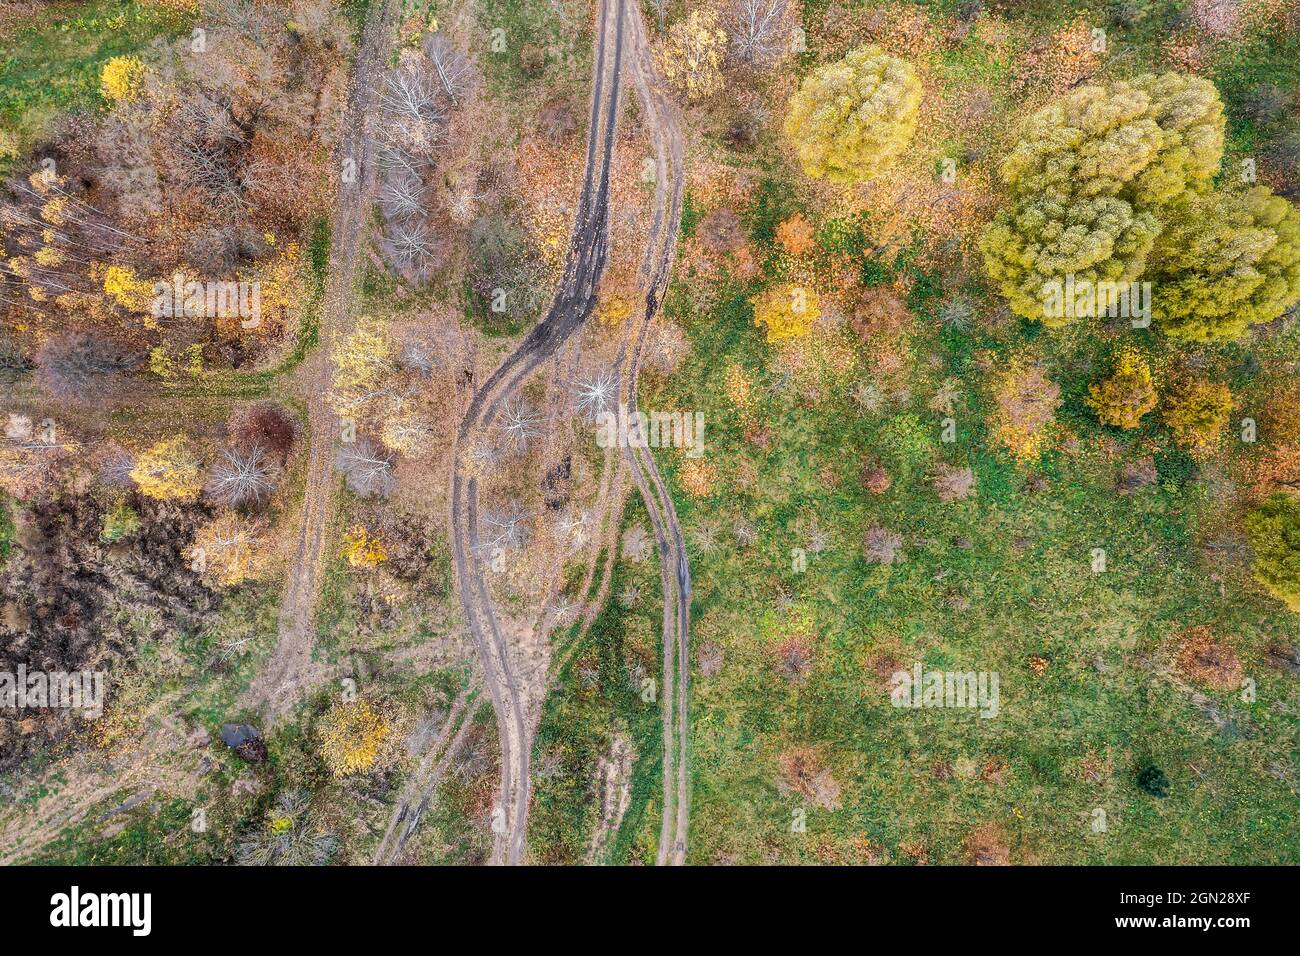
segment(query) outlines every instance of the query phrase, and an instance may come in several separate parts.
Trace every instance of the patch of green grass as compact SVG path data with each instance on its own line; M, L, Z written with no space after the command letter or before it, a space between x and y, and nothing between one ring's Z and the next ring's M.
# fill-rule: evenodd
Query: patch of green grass
M904 863L903 844L923 843L932 863L965 862L965 838L980 823L996 824L1019 863L1278 863L1295 861L1295 789L1268 768L1288 765L1294 719L1259 702L1287 695L1285 674L1263 662L1269 634L1289 628L1283 608L1237 580L1222 589L1209 580L1198 547L1201 523L1217 510L1197 463L1173 445L1154 414L1132 433L1100 426L1083 401L1088 385L1107 370L1115 344L1092 329L1045 331L1033 325L933 333L933 305L950 291L908 250L885 262L864 258L861 271L874 283L909 277L909 306L921 320L917 355L938 354L937 365L912 370L912 391L868 413L837 391L811 398L792 389L769 391L778 357L749 322L748 288L722 286L703 315L682 285L671 288L665 309L688 330L693 350L672 381L643 385L642 406L703 410L707 424L706 457L719 468L715 493L697 500L676 484L681 457L657 451L686 531L695 590L692 639L723 648L722 673L692 682L693 862L860 862L868 845ZM1071 452L1052 447L1035 469L1049 481L1045 491L1030 493L1026 470L988 440L990 405L981 362L1024 350L1042 359L1063 389L1059 425L1075 438ZM926 669L997 672L1001 681L1000 714L989 720L967 710L894 709L889 700L888 674L920 661ZM1204 623L1233 641L1253 679L1270 689L1251 702L1232 691L1190 690L1164 674L1184 627ZM781 756L800 746L815 747L842 790L836 809L822 808L782 783ZM952 376L960 383L956 444L940 442L938 416L925 402L939 378ZM970 465L977 489L968 500L941 504L929 480L937 462ZM861 552L864 533L877 523L901 535L907 560L889 567L868 563ZM804 681L790 681L777 668L774 647L790 635L803 635L813 646L813 666ZM1114 492L1119 465L1153 451L1160 481L1128 497ZM789 192L776 182L761 188L746 220L760 231L779 221L774 199ZM755 382L752 404L742 411L724 396L723 373L735 365ZM882 496L866 493L857 480L867 458L884 461L895 482ZM830 542L800 573L790 559L815 520ZM1173 785L1162 801L1136 788L1138 771L1159 764ZM1213 361L1234 368L1235 387L1249 395L1252 364L1225 348ZM1151 335L1141 343L1164 368L1174 347ZM746 548L731 539L736 522L752 524L758 539ZM771 448L750 444L747 424L771 429ZM697 534L713 525L721 546L701 551ZM1110 829L1094 835L1090 814L1104 808ZM807 832L791 829L796 810L806 813ZM1106 571L1093 571L1095 549L1105 550ZM829 246L835 230L823 226L818 243ZM1048 662L1041 675L1029 667L1031 657Z
M599 817L602 798L600 775L601 760L609 757L616 734L628 742L635 757L629 781L630 802L617 830L607 834L604 853L596 862L625 863L634 858L644 862L653 862L653 840L657 840L662 763L662 743L658 687L650 700L645 699L647 679L659 683L658 573L650 562L635 564L624 561L617 565L610 592L619 596L634 587L640 596L631 608L614 601L606 605L559 672L554 690L548 695L537 737L536 754L558 769L536 779L528 840L548 864L576 864L585 862ZM639 501L629 507L628 520L645 524L647 519Z
M8 557L12 549L14 537L16 530L9 497L4 492L0 492L0 563L4 562Z
M42 13L3 41L5 54L0 59L0 127L17 135L21 154L48 132L55 118L71 109L101 109L100 74L104 63L112 57L136 52L157 38L180 36L186 25L186 17L161 7L117 0L93 0L87 3L57 8L52 17Z

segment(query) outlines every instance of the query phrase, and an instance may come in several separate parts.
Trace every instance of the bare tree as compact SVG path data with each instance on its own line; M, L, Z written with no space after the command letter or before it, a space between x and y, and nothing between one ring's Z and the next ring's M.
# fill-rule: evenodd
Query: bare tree
M459 108L467 98L473 79L473 70L465 54L449 40L444 32L438 31L426 36L421 48L430 65L438 86L453 108Z
M424 192L423 185L418 177L412 173L394 170L392 174L386 175L378 193L378 200L385 217L392 220L405 220L421 213L424 208Z
M753 66L766 66L791 51L791 28L788 0L732 0L728 18L731 26L732 52L736 59Z
M379 104L386 115L382 128L394 142L402 145L417 153L430 153L441 139L447 115L438 106L436 89L417 67L408 63L386 74L379 95Z
M525 451L534 438L541 434L540 425L541 419L524 399L517 399L506 404L497 423L497 427L509 445L519 451Z
M434 238L430 224L426 218L419 216L394 225L390 233L383 238L381 245L385 255L401 274L414 279L423 278L430 274L440 260L442 245Z
M480 549L489 553L496 548L509 548L519 550L525 547L529 538L529 515L516 500L503 509L484 512L479 524L479 539Z
M367 439L360 439L340 446L336 455L336 467L344 474L348 487L362 496L387 496L395 489L394 461Z
M219 461L213 466L205 490L213 500L230 507L241 507L247 505L259 506L273 494L277 482L274 468L261 447L256 445L246 449L225 449Z
M604 369L578 381L575 390L575 410L590 422L594 422L599 414L611 410L617 390L617 381L613 372L607 369Z
M939 497L942 502L948 503L966 498L971 494L975 485L975 477L972 470L968 467L963 467L940 465L934 478L934 485Z

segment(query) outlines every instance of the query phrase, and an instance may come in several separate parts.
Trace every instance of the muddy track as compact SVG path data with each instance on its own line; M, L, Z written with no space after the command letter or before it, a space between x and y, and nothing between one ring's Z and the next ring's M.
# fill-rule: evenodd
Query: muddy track
M325 399L330 383L329 353L333 340L349 328L354 314L358 272L375 185L374 138L367 125L375 111L375 95L387 55L394 41L396 3L392 0L373 0L349 80L342 139L335 158L340 170L348 158L355 163L355 183L340 182L334 214L329 260L329 278L320 312L319 343L307 383L310 446L298 540L279 612L276 648L271 659L246 693L244 703L273 721L289 710L317 675L311 660L315 621L327 536L334 511L335 483L333 456L340 423Z
M547 313L475 393L458 431L452 469L451 519L453 554L462 604L478 652L497 721L501 755L501 783L493 822L494 842L492 862L514 864L522 862L526 837L532 733L532 701L520 679L484 577L478 545L478 478L465 476L465 455L474 442L486 439L503 403L585 323L594 309L597 289L607 255L609 178L618 108L626 0L601 0L585 170L562 279Z
M685 861L689 824L688 725L690 576L685 545L675 508L652 455L642 439L623 451L650 517L659 555L664 606L662 695L663 781L661 828L657 864L683 865ZM677 110L658 78L642 19L635 15L630 32L631 64L638 97L656 153L656 188L654 217L641 274L646 288L645 305L627 354L627 365L619 364L619 396L632 422L636 423L638 378L648 333L667 288L675 255L684 183L684 150Z

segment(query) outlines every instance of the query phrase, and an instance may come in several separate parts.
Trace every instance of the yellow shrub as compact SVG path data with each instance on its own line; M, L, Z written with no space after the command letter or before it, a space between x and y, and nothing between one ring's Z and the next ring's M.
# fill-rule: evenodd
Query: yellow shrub
M130 56L120 56L112 58L105 63L101 73L101 89L105 98L114 102L134 99L140 95L146 71L145 65L140 59Z
M1206 451L1213 446L1227 425L1234 405L1233 396L1228 386L1202 379L1190 379L1175 384L1167 396L1161 414L1164 421L1172 430L1176 442L1194 452Z
M386 549L379 537L370 534L364 526L358 524L353 526L344 537L341 554L353 568L372 568L389 559Z
M392 730L390 723L367 701L360 699L354 701L335 703L322 718L318 729L319 743L318 753L335 777L341 777L368 771L374 766L382 747Z
M791 284L783 284L771 288L753 300L755 324L766 329L767 338L769 342L807 335L820 314L819 301L816 292L803 286Z

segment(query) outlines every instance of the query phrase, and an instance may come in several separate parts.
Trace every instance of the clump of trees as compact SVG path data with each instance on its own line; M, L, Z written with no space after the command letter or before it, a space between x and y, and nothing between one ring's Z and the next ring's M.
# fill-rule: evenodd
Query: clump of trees
M0 657L34 671L116 670L129 665L141 645L164 646L180 635L204 628L216 612L216 598L193 569L183 551L210 513L199 501L163 501L117 490L103 503L97 495L70 492L67 481L58 481L26 502L22 519L28 531L0 565L0 591L8 596L9 610L0 620ZM53 710L39 713L0 711L0 771L11 769L34 750L79 729L75 712ZM22 734L17 723L31 717L41 722L41 733ZM106 688L111 703L117 683L111 679Z
M116 394L122 386L124 376L139 365L141 360L139 353L124 341L97 332L69 331L48 339L36 352L37 382L47 395L61 401L80 403L100 402Z
M1170 337L1195 343L1238 339L1250 326L1271 322L1300 300L1300 210L1265 187L1259 186L1246 191L1186 195L1168 207L1165 226L1154 246L1150 261L1151 272L1159 279L1153 284L1152 313Z
M898 157L915 136L922 86L910 64L872 45L852 50L842 60L820 67L809 74L791 99L783 130L794 145L803 170L808 176L851 185L864 181Z
M1080 317L1074 309L1052 309L1048 290L1072 278L1077 287L1113 282L1121 287L1144 279L1152 284L1152 315L1172 338L1201 342L1234 339L1252 325L1272 321L1300 299L1300 213L1265 187L1215 193L1212 180L1219 171L1224 147L1224 113L1217 89L1206 79L1175 73L1081 87L1029 117L999 171L1011 199L979 238L986 270L1016 313L1055 328Z
M464 109L471 98L475 76L469 59L442 30L425 35L418 48L403 50L397 65L383 77L379 99L381 113L376 128L381 138L378 153L380 169L376 199L385 225L380 247L388 264L397 274L411 281L424 281L445 262L448 250L446 239L456 222L464 223L466 210L457 210L459 189L447 190L448 181L457 177L456 164L449 160L440 167L435 161L437 152L447 146L452 115Z

